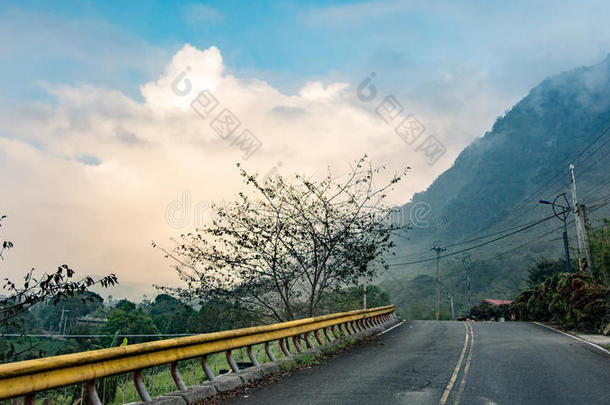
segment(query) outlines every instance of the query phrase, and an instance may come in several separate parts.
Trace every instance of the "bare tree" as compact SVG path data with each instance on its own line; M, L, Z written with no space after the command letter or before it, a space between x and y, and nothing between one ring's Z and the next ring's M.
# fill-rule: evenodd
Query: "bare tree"
M398 183L407 171L394 175L387 184L379 188L374 187L373 179L384 167L373 168L365 155L348 176L334 177L329 173L324 179L317 181L296 175L289 180L279 177L261 181L257 175L251 175L241 169L244 183L252 189L252 195L241 192L235 201L225 206L214 206L216 217L211 224L181 236L172 249L161 248L166 256L173 260L173 266L187 286L175 288L160 286L156 287L186 300L218 297L237 301L245 308L271 320L280 321L316 315L323 295L364 278L372 278L379 269L387 268L383 255L394 247L390 236L394 228L388 217L390 210L384 203L386 193Z

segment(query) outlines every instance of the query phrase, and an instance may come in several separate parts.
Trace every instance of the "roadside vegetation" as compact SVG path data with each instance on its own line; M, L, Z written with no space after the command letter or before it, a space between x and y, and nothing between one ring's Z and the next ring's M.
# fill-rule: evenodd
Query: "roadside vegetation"
M601 333L607 331L610 320L610 285L608 281L610 277L610 224L609 220L604 220L602 227L589 231L591 251L593 259L593 270L591 275L580 272L572 273L565 273L565 264L563 260L554 261L542 260L529 270L528 284L529 288L521 292L515 299L511 306L512 312L517 320L550 322L567 329L593 333ZM577 264L573 264L573 268L577 268Z

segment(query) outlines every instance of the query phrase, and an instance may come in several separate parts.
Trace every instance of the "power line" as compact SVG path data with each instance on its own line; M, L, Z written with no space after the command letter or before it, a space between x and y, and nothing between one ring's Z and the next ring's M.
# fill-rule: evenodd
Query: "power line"
M496 216L492 221L491 227L505 222L507 218L516 214L516 212L525 207L527 202L537 195L537 194L545 189L554 185L560 180L563 173L563 169L559 169L555 175L550 178L527 197L519 203L518 203L516 208L512 209L510 214L502 219L501 218L501 214ZM583 157L586 152L610 130L610 124L589 144L581 151L567 159L564 160L562 164L570 161L575 162L582 157ZM597 152L602 147L609 143L610 139L609 139L587 156L591 156Z
M556 216L553 215L521 228L508 234L499 237L479 244L471 247L467 248L454 252L439 256L439 258L449 257L471 250L478 248L497 241L513 235L531 228L551 219ZM394 266L415 264L427 262L431 261L436 260L436 257L421 260L408 262L398 263L389 264L389 266Z
M524 224L520 224L500 231L488 234L481 236L468 240L447 245L444 246L447 248L449 248L470 243L476 241L501 234L519 228L530 225L536 222L536 221ZM429 252L429 250L426 250L418 252L405 256L400 257L406 259L413 259L418 260L417 257L427 255Z
M502 223L512 216L516 215L517 211L521 210L531 198L535 196L540 192L560 181L563 173L563 169L559 169L555 175L550 178L527 197L519 203L516 208L512 209L508 215L501 219L501 214L493 218L492 223L489 228ZM567 159L563 162L571 161L575 162L584 156L586 152L596 144L610 129L610 124L589 144L581 151ZM465 241L455 243L447 246L447 248L466 244L500 234L521 227L520 225L478 237ZM391 267L397 265L422 263L433 260L435 258L427 258L420 260L415 260L410 262L402 263L390 264ZM610 142L610 138L588 154L588 157L592 156ZM411 254L403 258L415 258L427 254L427 250L422 252ZM589 164L582 172L585 173L594 166ZM605 155L594 164L604 159L608 155ZM440 257L450 256L458 253L452 253ZM499 238L488 242L490 243L503 238ZM515 233L512 233L505 236L509 236ZM480 245L476 245L473 249ZM564 186L563 184L559 189ZM485 243L480 246L487 244Z

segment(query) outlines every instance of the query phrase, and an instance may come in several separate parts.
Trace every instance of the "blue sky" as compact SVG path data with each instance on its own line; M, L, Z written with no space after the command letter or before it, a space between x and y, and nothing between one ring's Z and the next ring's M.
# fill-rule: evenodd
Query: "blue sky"
M552 72L594 62L607 53L607 29L600 26L608 6L600 1L572 5L568 2L487 2L483 1L445 2L380 1L376 2L322 1L297 2L283 1L213 1L200 3L149 1L52 1L1 2L0 18L3 43L0 61L5 71L0 81L3 100L43 96L36 85L37 81L72 83L82 82L119 88L131 95L137 95L140 84L157 76L169 57L187 42L203 50L212 45L220 48L229 69L262 78L283 89L295 91L305 80L313 78L345 78L357 80L374 69L391 86L406 91L417 91L417 87L432 84L436 75L450 74L458 68L481 70L506 83L506 87L524 91Z
M157 1L38 1L0 2L0 171L3 175L2 213L10 218L2 228L16 245L5 262L10 277L18 277L30 268L49 269L62 262L96 276L115 271L122 283L115 296L131 296L152 291L152 282L172 284L177 280L167 263L150 246L150 239L162 243L195 225L193 215L178 229L168 220L167 210L188 201L197 207L209 207L213 202L230 200L242 186L234 164L262 173L324 175L327 167L340 174L348 170L349 163L366 152L374 163L385 165L392 172L412 167L407 179L390 198L394 205L403 204L450 166L461 151L491 128L494 121L544 78L562 71L599 62L610 52L610 2L597 0L583 2L518 0L509 2L469 1L256 1L165 2ZM229 108L263 145L248 161L190 109L190 99L174 93L172 83L188 67L193 89L211 89L223 108ZM378 104L390 95L404 107L400 120L414 114L426 132L420 139L435 137L447 150L433 165L378 115ZM356 87L373 71L378 99L367 103L357 97ZM207 210L197 217L209 219Z

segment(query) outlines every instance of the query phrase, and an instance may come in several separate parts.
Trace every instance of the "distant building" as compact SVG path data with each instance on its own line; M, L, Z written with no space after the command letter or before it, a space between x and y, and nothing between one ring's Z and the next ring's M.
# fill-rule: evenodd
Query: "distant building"
M76 325L82 325L94 327L100 327L106 324L107 320L107 318L98 318L86 316L82 317L78 317L76 320Z
M472 308L472 315L475 320L486 320L503 321L511 318L509 306L513 301L507 300L486 298L478 305Z
M513 302L509 300L493 299L487 299L487 298L483 300L480 305L485 303L498 307L502 305L509 305Z

